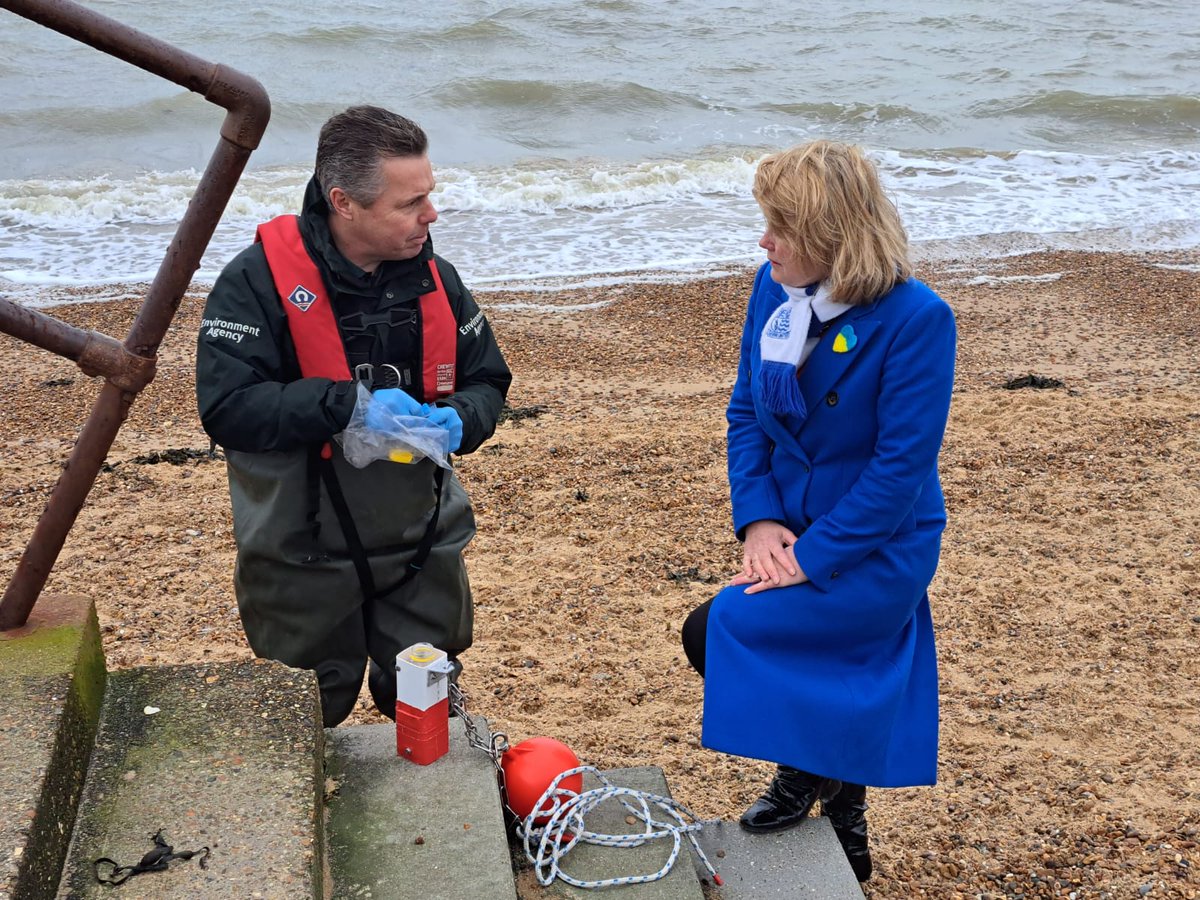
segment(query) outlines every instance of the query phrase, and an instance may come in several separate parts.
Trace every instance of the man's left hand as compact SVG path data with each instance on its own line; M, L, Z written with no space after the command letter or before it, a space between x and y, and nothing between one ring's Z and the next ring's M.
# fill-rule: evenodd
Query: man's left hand
M380 389L369 396L369 402L365 414L365 423L368 428L378 431L390 431L393 427L393 418L398 417L418 417L428 415L428 406L419 402L400 388Z
M448 430L449 434L449 452L455 452L460 448L463 435L463 423L457 410L451 406L439 406L430 409L428 415L430 421Z

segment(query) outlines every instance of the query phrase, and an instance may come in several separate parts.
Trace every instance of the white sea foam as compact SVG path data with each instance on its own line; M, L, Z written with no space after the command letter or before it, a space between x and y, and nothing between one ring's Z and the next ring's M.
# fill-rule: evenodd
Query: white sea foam
M748 197L756 159L750 154L712 159L649 162L621 167L581 163L560 169L527 166L518 168L473 171L455 168L439 171L438 201L444 210L462 212L540 214L563 210L623 210L656 204L683 203L708 194Z
M524 302L493 302L488 304L488 309L511 311L520 311L544 313L570 313L603 308L611 304L613 300L604 300L581 304L567 304L561 305Z
M723 267L742 268L758 261L761 218L750 189L759 151L713 151L699 158L626 164L596 160L471 169L439 168L435 199L442 216L433 229L435 246L476 290L645 280L663 272L668 279L703 277ZM1019 152L1008 154L890 151L874 153L919 254L947 255L947 248L1000 255L1043 248L1156 250L1200 247L1200 223L1193 208L1200 188L1200 152L1158 150L1107 157L1069 153ZM26 300L53 286L112 284L152 279L200 176L191 170L135 176L0 181L0 292ZM195 278L210 283L233 255L253 240L255 225L271 216L298 209L309 170L285 167L248 171L233 194Z
M955 283L971 286L979 285L994 286L1016 283L1050 283L1062 279L1062 273L1055 272L1036 275L1017 275L1005 276L981 275L970 278L958 279Z

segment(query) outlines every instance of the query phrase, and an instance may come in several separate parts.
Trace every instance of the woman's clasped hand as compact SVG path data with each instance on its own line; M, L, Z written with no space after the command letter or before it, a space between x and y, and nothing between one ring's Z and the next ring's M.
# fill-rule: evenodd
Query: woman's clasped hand
M809 580L796 560L793 549L797 536L787 527L774 521L762 520L747 526L745 539L743 569L731 580L730 585L749 585L744 593L751 594L772 588L800 584Z

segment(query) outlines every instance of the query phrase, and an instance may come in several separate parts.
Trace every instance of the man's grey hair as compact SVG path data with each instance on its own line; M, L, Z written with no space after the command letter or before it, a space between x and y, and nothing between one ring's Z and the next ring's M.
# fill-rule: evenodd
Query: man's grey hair
M397 157L417 157L427 155L428 136L415 122L380 107L363 105L349 108L333 116L323 125L319 136L315 168L315 173L327 201L331 188L338 187L361 206L370 206L382 192L383 182L380 163L383 159Z

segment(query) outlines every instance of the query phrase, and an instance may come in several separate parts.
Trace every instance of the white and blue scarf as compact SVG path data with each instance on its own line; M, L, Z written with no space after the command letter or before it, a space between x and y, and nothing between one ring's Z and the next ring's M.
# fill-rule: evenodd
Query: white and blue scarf
M830 289L826 281L801 288L782 285L788 299L779 305L765 324L760 336L761 364L759 368L758 391L766 408L777 414L791 414L806 418L807 410L798 382L798 371L819 341L820 326L851 308L851 304L838 303L830 299Z

